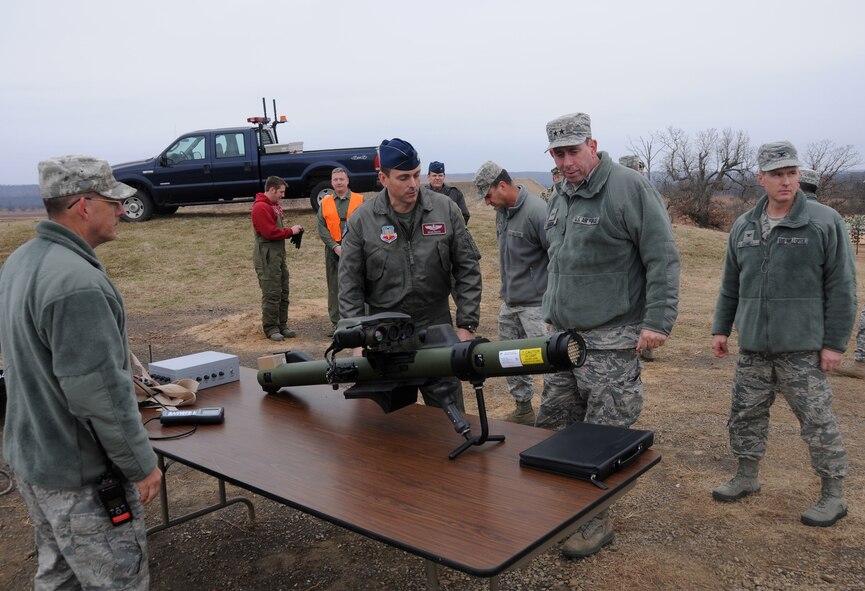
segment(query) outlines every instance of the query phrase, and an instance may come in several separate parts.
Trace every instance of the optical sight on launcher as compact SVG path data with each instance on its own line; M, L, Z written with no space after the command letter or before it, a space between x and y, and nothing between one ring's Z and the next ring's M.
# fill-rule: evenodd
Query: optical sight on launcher
M585 341L574 331L555 332L547 336L494 342L481 338L461 342L450 324L433 325L416 333L410 316L399 313L382 313L370 316L341 320L323 361L315 361L304 353L288 351L285 355L287 363L258 372L258 381L266 392L273 393L284 387L323 384L331 384L335 390L341 383L355 383L343 393L347 399L366 398L373 400L387 413L417 402L418 387L428 386L459 434L467 440L448 455L452 459L473 445L504 440L504 436L488 434L488 425L483 397L483 382L488 377L549 373L581 366L586 359ZM443 378L454 377L472 384L476 393L482 432L480 436L471 436L470 425L456 405ZM341 350L362 348L362 356L336 358L335 354Z

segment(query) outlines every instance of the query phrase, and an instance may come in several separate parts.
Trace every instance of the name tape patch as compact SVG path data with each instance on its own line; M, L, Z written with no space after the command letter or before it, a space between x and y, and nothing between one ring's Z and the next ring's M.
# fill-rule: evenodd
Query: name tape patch
M787 245L808 245L808 238L788 237L779 237L777 241L778 244Z
M445 223L422 223L422 233L424 236L431 235L442 235L446 234L447 230Z

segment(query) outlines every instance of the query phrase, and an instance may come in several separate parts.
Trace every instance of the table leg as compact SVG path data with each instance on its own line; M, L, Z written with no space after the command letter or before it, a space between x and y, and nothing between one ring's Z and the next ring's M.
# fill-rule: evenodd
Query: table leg
M149 535L157 532L237 503L242 503L246 505L250 521L255 522L255 513L254 506L250 500L242 496L227 498L226 493L225 481L217 477L219 496L218 502L199 510L172 519L170 516L167 486L167 479L164 458L161 454L157 454L159 468L163 473L163 478L160 487L160 503L161 523L148 528L145 532Z
M425 564L427 579L427 591L439 591L438 568L438 564L428 559L425 560Z

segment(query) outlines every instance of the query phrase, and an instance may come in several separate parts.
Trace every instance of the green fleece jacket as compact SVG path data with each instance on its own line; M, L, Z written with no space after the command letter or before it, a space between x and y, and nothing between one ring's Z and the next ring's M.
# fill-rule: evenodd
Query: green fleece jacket
M36 227L37 236L13 252L0 270L0 344L5 366L8 398L3 442L5 458L16 473L27 481L50 488L72 488L94 483L107 464L86 424L89 419L112 462L133 482L144 479L156 465L156 456L150 444L137 407L131 376L123 300L89 245L69 229L52 221L40 221Z
M800 190L788 215L762 241L760 218L768 199L765 194L753 209L738 218L731 228L722 282L715 310L712 333L729 336L734 323L739 335L739 345L742 350L767 353L802 351L819 351L824 347L841 353L846 349L856 314L856 286L854 257L844 221L834 209L811 200Z
M548 283L542 306L544 318L558 328L583 330L618 327L638 323L644 328L669 335L677 316L680 263L669 217L659 194L645 178L635 171L614 163L606 152L599 152L600 161L586 182L570 197L564 193L562 183L557 186L548 204L546 228L549 245Z

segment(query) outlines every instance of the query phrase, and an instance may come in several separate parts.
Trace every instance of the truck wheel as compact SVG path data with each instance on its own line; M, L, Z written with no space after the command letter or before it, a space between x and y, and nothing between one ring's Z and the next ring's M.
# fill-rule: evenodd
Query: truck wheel
M315 185L310 193L310 203L314 212L318 211L322 199L327 195L333 192L329 179L320 182Z
M149 220L154 215L154 205L152 200L146 190L139 188L134 195L124 200L123 204L124 210L123 220L131 222L141 222Z

